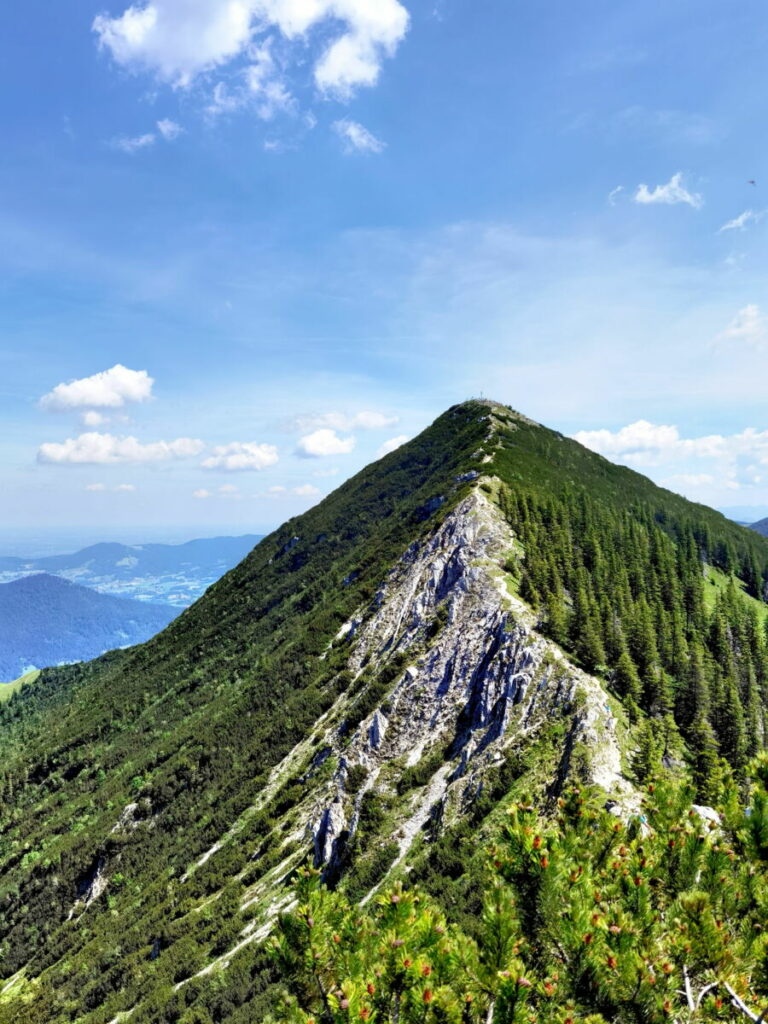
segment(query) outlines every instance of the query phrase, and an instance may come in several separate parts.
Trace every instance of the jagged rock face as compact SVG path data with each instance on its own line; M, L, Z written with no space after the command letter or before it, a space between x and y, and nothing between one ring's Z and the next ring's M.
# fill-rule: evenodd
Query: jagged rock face
M339 840L346 827L346 823L341 801L338 797L322 813L319 820L313 830L314 834L314 858L316 867L331 862L337 852Z
M372 616L356 618L339 636L353 635L348 667L356 675L367 665L381 665L398 655L412 659L382 705L363 721L343 752L344 768L337 773L323 807L313 816L316 859L322 864L330 860L327 815L333 807L335 836L346 827L354 833L354 813L347 824L340 815L348 766L358 764L370 771L365 788L375 785L383 767L398 758L413 766L435 744L450 744L448 762L439 769L401 825L401 858L436 804L477 792L484 768L496 761L505 745L538 731L554 713L574 704L571 727L558 772L567 776L571 755L576 743L592 752L589 764L592 778L615 798L627 798L632 791L621 775L621 754L607 696L597 682L570 664L555 646L535 632L532 611L509 593L501 565L516 541L497 508L478 487L458 505L430 537L410 546L378 595ZM325 738L341 752L343 739L331 729Z

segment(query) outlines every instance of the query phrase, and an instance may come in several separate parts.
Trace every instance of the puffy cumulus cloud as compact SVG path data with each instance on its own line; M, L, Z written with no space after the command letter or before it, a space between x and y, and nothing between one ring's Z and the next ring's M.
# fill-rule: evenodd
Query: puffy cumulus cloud
M252 442L233 442L228 444L216 446L212 449L212 455L202 461L203 468L213 470L235 471L262 470L277 463L279 459L278 450L274 445Z
M145 370L132 370L119 363L111 368L88 377L74 380L56 385L52 390L41 398L39 404L44 410L57 412L78 409L118 409L128 404L144 402L151 397L154 381ZM86 425L99 425L93 417Z
M132 436L115 436L108 433L88 432L60 443L56 442L45 443L38 448L37 459L39 463L64 465L74 464L152 463L191 457L200 454L204 447L203 442L195 439L181 438L171 441L162 441L142 443Z
M334 122L332 128L342 140L345 152L350 153L356 152L381 153L385 147L385 143L375 136L361 124L349 119L342 119Z
M716 343L721 345L728 344L745 345L751 348L761 350L768 347L768 318L762 312L759 306L755 304L748 304L739 311L727 327L716 337Z
M303 60L309 31L324 28L332 34L314 63L314 85L327 94L347 99L357 87L375 85L384 59L393 55L408 30L409 14L399 0L152 0L130 5L119 15L99 14L92 25L101 47L107 50L120 65L135 69L144 69L177 86L187 86L199 75L248 55L258 36L264 37L270 31L298 44L298 60Z
M604 429L577 432L574 437L579 443L603 455L611 455L660 450L676 444L679 440L679 433L676 426L655 425L643 419L614 432Z
M296 454L303 458L312 458L346 454L352 452L356 444L354 436L341 437L331 428L321 428L300 438L296 447Z
M751 427L732 435L713 434L696 437L683 437L676 426L654 424L642 420L615 431L604 430L582 431L573 435L575 440L615 461L643 470L665 466L664 482L687 488L711 487L730 489L759 484L764 476L764 467L768 467L768 430L758 431Z
M696 193L692 193L685 188L682 182L682 173L678 172L672 176L669 182L651 189L645 184L640 184L633 197L634 202L642 205L653 204L663 204L667 205L686 204L696 209L702 208L704 202L703 195Z
M203 488L193 490L192 497L198 500L204 500L208 499L212 496L212 492Z
M719 229L719 233L735 230L742 231L746 230L748 224L759 222L764 216L766 211L755 211L748 209L733 219L728 221Z
M337 412L330 412L319 414L308 414L297 417L289 424L289 428L301 431L308 431L324 428L340 431L365 430L377 430L396 425L398 421L398 416L388 416L376 411L365 410L352 414L348 414Z
M292 488L292 493L297 496L304 497L312 497L320 495L320 489L313 485L308 483Z
M409 440L408 435L398 435L384 442L377 450L376 457L380 458L394 451Z

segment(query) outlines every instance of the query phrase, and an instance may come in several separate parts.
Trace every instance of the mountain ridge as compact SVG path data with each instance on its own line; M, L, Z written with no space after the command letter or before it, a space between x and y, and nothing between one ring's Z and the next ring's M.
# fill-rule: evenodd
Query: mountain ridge
M7 910L0 932L5 994L0 997L0 1021L39 1022L135 1020L147 1024L174 1019L242 1022L262 1019L281 982L260 942L293 898L288 882L298 866L310 862L353 899L366 899L385 878L415 879L468 920L478 908L470 870L480 835L492 837L510 801L528 793L548 807L569 779L602 784L617 811L630 814L648 765L665 760L680 772L690 770L705 793L712 717L720 750L740 771L747 740L728 718L732 689L742 687L756 742L764 735L765 675L752 681L751 609L729 577L764 601L768 542L496 403L472 401L450 409L418 438L363 470L304 516L287 521L153 642L85 665L44 672L0 711L1 793L14 797L0 814L0 895ZM703 593L706 566L723 578L710 620ZM718 632L720 618L739 634L738 648ZM697 704L715 709L690 723L684 710Z
M201 595L205 588L239 562L262 539L260 534L195 539L176 545L154 543L129 545L113 542L98 543L71 553L30 558L21 556L0 556L0 582L10 582L35 572L46 572L115 596L132 597L182 608Z

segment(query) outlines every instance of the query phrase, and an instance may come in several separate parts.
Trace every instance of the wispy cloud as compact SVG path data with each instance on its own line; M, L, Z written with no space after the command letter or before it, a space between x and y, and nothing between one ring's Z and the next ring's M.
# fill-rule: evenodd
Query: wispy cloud
M345 152L350 153L358 152L381 153L385 147L385 143L380 140L361 124L349 119L342 119L334 122L332 128L343 141Z
M620 194L624 191L624 185L619 185L611 191L608 195L608 202L611 206L615 205Z
M757 223L763 218L766 212L765 210L759 211L755 211L748 209L736 217L728 221L719 229L719 233L735 230L742 231L746 230L747 225L751 223Z
M622 110L611 117L609 123L611 128L624 132L654 137L660 136L678 141L683 140L691 144L706 145L719 141L724 135L723 129L712 119L701 114L672 109L652 109L639 105L633 105Z
M340 431L367 430L377 430L396 425L399 417L370 410L363 410L356 413L349 414L332 411L320 414L303 414L296 417L288 424L289 428L301 431L308 431L325 427Z
M183 128L175 121L168 119L160 119L156 124L159 134L167 141L173 141L179 137L183 132Z
M113 139L111 145L116 149L131 155L151 147L160 139L169 142L174 142L185 130L175 121L168 119L162 119L156 122L156 130L135 136L121 136Z
M765 350L768 346L768 319L757 304L748 304L739 310L727 327L715 339L715 345L745 345L750 348L758 350Z

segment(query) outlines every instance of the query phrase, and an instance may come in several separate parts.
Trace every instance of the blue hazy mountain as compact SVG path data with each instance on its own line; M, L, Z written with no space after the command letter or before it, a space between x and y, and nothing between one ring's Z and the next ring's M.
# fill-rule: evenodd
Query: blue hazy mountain
M0 681L12 681L28 669L93 658L107 650L143 642L161 630L179 613L177 608L103 594L53 575L38 573L0 586Z
M44 572L87 586L103 593L171 605L178 609L186 607L199 597L209 586L241 561L262 538L256 535L199 539L176 545L155 543L139 545L128 545L117 543L98 543L71 554L35 557L0 556L0 583L7 583L35 573Z

